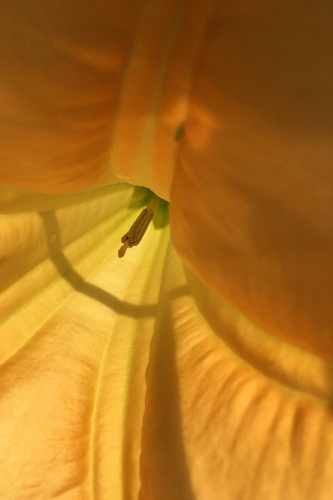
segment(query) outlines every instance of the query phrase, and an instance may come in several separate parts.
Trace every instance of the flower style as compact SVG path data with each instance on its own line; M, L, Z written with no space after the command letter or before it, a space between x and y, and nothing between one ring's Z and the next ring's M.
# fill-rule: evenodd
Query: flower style
M41 2L5 2L0 8L0 184L0 334L1 338L0 397L0 499L10 499L229 500L330 499L333 485L332 347L333 210L331 159L332 23L327 2L269 2L266 6L253 2L119 0L86 3L45 0ZM119 260L119 243L143 208L151 202L153 192L163 199L142 241Z

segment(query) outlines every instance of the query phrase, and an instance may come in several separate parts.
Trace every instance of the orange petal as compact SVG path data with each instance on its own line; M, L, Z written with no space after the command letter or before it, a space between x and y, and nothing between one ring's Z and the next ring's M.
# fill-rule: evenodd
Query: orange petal
M134 184L147 186L160 196L168 200L178 143L177 134L186 117L188 93L191 85L191 78L203 34L215 0L186 2L177 0L154 1L102 0L90 6L77 0L71 2L46 0L43 4L13 2L1 9L6 11L0 15L0 72L2 76L0 87L0 183L51 194L82 191L123 180Z
M169 239L169 229L155 219L156 230L149 228L142 243L128 251L126 259L118 260L117 253L120 237L136 215L147 194L141 189L120 185L74 195L52 196L9 191L0 194L0 222L1 256L6 265L0 266L0 429L0 452L7 458L0 470L0 498L25 498L27 490L36 498L49 498L61 495L66 499L99 498L103 499L144 498L208 498L219 500L222 488L233 499L266 500L268 493L273 498L315 498L326 500L331 493L333 460L332 365L268 334L207 288L183 266Z
M217 6L215 17L207 27L207 34L194 80L188 120L175 172L171 202L171 228L175 247L188 266L208 285L250 318L270 332L328 360L333 362L333 290L333 252L332 135L333 113L331 94L333 86L332 72L333 62L332 56L333 30L332 17L326 15L325 3L309 2L300 15L298 5L286 2L262 6L255 2L240 2L228 5L220 1Z

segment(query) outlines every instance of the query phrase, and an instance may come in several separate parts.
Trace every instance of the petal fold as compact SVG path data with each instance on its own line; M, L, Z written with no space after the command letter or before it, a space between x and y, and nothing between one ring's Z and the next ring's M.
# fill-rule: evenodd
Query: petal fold
M0 323L1 350L0 383L0 451L6 459L0 474L0 498L44 499L57 496L67 500L100 498L160 500L219 499L222 490L230 500L266 500L268 496L273 500L314 498L325 500L331 496L333 459L332 368L330 364L270 335L210 290L184 266L172 245L163 205L140 245L129 250L125 259L118 259L117 252L121 237L151 196L146 190L120 185L78 195L53 197L9 191L0 197L2 258L12 270L6 275L6 266L1 266Z
M143 428L141 467L142 486L140 500L185 500L207 499L250 500L316 499L330 500L333 483L332 476L333 459L332 368L308 357L301 361L305 353L275 339L266 339L261 351L259 327L243 317L219 297L206 289L191 272L183 268L174 250L170 248L162 275L161 306L158 311L147 373L147 392ZM298 387L274 376L274 367L269 366L272 360L297 381ZM266 373L259 364L253 364L253 353L246 359L246 352L252 341L257 343L259 352L256 361L264 356ZM308 389L311 376L313 385L327 390L320 398ZM280 353L274 342L280 343ZM268 355L270 344L272 358Z
M215 2L214 0L162 0L157 3L153 0L119 0L113 1L99 0L92 6L77 0L71 2L46 0L32 4L27 0L4 3L0 8L0 44L2 48L0 56L0 99L2 103L0 114L0 184L51 194L78 192L122 181L148 187L161 197L168 200L178 146L177 132L186 119L188 99L194 68L204 32Z
M194 78L186 128L181 142L173 184L170 217L173 241L176 249L186 264L210 287L252 320L271 333L331 362L333 358L333 292L333 215L332 136L333 114L331 91L333 85L332 60L333 26L327 1L309 1L300 13L298 2L271 2L264 6L257 2L217 3L215 13L208 26Z

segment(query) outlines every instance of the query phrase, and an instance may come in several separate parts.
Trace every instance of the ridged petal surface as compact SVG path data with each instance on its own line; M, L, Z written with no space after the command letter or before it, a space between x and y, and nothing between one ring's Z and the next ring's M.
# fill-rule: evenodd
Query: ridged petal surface
M0 454L5 457L0 472L0 495L4 500L84 499L169 500L220 499L222 490L228 500L330 499L333 484L333 415L331 410L333 370L331 364L288 344L269 334L205 286L183 265L170 240L167 213L162 205L140 246L129 249L123 260L117 257L120 240L151 195L145 190L122 184L81 194L54 196L8 191L0 197L1 277L0 312L1 363L0 372Z
M124 259L120 260L117 255L120 239L138 214L138 204L147 199L147 193L125 185L103 188L86 199L84 195L57 197L52 210L49 205L53 197L28 195L27 212L2 214L0 223L1 255L0 335L1 339L0 453L3 458L0 476L0 497L7 500L59 498L72 499L137 497L139 485L139 460L141 445L141 430L145 399L145 374L160 292L160 276L169 239L168 225L158 230L149 229L145 240L141 245L130 250ZM23 211L25 205L17 194L16 199Z

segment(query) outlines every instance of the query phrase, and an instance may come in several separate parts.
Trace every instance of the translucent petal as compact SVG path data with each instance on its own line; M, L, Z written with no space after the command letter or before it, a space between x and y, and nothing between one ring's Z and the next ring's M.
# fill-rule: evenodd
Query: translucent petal
M1 239L0 294L0 455L6 457L0 470L0 496L6 500L60 498L65 500L94 499L220 499L223 490L229 500L329 499L333 485L331 472L333 464L332 368L330 364L270 335L209 289L184 267L172 245L163 204L140 245L129 250L122 260L117 255L121 237L151 196L147 190L119 185L76 195L52 196L8 191L0 196L0 235Z
M142 441L142 499L209 500L239 500L248 499L255 500L312 499L329 500L332 492L333 443L332 386L332 366L269 335L212 292L182 266L175 252L170 248L163 271L160 302L147 372L147 392Z
M145 399L145 373L158 305L160 278L170 231L159 215L160 229L151 227L140 245L127 252L126 259L119 260L117 254L121 236L138 214L139 207L148 199L146 190L121 185L114 188L102 189L77 205L67 196L52 198L59 208L43 210L53 200L48 197L34 197L40 213L30 212L33 204L31 197L25 213L0 215L1 255L0 335L1 339L0 398L0 455L6 458L0 470L0 495L2 499L91 498L136 498L139 487L139 463L141 431Z

